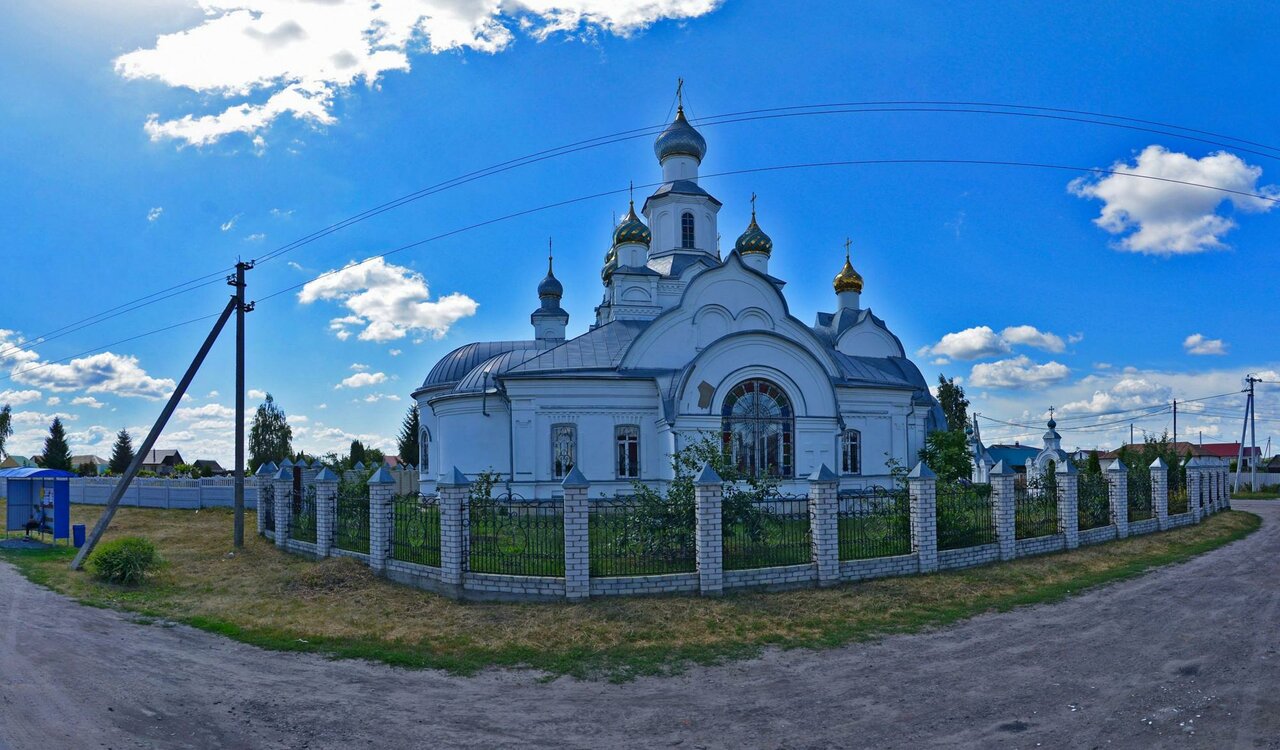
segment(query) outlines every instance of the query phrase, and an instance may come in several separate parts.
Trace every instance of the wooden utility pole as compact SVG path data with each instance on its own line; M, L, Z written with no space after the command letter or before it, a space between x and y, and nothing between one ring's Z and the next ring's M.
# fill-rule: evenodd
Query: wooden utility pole
M253 304L245 304L245 272L253 267L254 263L237 261L235 276L228 279L228 284L235 287L236 325L236 349L235 442L233 546L238 549L244 546L244 482L245 464L244 447L245 397L245 314L253 309Z

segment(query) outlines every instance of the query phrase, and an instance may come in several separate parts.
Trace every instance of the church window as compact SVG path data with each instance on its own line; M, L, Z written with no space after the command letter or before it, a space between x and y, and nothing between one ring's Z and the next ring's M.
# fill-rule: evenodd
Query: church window
M634 479L640 476L639 456L640 452L639 440L640 432L638 425L617 425L615 429L616 459L616 477L622 479Z
M420 473L428 473L430 469L429 453L430 439L430 433L424 426L420 431L419 442L420 440L419 451L419 469Z
M794 411L784 391L774 383L763 379L751 379L736 385L727 395L722 407L722 443L724 451L740 472L757 476L792 477L794 470Z
M695 248L695 222L694 215L690 212L683 212L681 219L682 248L689 249Z
M860 474L860 432L851 428L841 432L841 470L843 474L850 475Z
M551 427L553 475L554 479L564 479L572 469L576 462L576 426L572 424L556 424Z

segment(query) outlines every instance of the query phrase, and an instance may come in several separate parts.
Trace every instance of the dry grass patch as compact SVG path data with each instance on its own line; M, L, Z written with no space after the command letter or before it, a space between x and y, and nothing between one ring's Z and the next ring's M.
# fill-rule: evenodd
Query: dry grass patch
M86 602L184 622L265 647L376 659L403 666L438 667L465 673L489 666L527 666L558 674L626 676L674 671L691 662L706 663L757 653L762 646L823 647L894 632L912 631L993 610L1058 599L1082 588L1135 575L1153 566L1180 560L1246 535L1261 523L1255 515L1238 512L1220 514L1199 525L1064 553L955 572L851 584L830 589L738 594L712 599L689 596L596 599L586 603L461 603L377 578L358 562L344 558L315 562L279 552L266 540L250 535L242 552L230 555L230 510L172 511L123 508L106 537L141 535L155 542L167 564L148 585L132 590L100 583L85 574L68 571L69 552L3 553L31 579ZM73 505L73 523L92 523L100 509Z

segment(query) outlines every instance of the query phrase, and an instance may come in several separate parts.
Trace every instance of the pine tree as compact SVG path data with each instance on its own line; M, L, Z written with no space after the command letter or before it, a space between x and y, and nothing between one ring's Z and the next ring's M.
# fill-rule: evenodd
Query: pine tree
M112 474L121 475L125 473L136 456L132 444L131 437L126 429L121 429L117 435L109 462L109 469Z
M55 417L50 426L50 433L44 442L43 467L51 469L72 470L70 449L66 439L65 429L59 417Z
M5 404L0 409L0 458L4 458L7 454L5 450L6 441L13 433L11 408L9 404Z
M402 428L398 438L398 452L400 460L406 464L418 464L420 459L419 455L420 413L416 402L409 409L402 423Z
M277 406L269 392L257 409L249 434L249 471L251 475L260 466L268 462L280 463L292 454L291 440L292 433L284 411Z
M351 444L347 460L348 467L353 468L359 463L363 464L366 460L366 451L362 442L358 439L354 439Z

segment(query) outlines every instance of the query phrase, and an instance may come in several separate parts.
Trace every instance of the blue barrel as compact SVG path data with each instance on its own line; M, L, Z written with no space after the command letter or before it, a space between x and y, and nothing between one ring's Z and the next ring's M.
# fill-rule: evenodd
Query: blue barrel
M73 543L75 548L79 548L84 545L86 536L86 527L82 524L73 525Z

